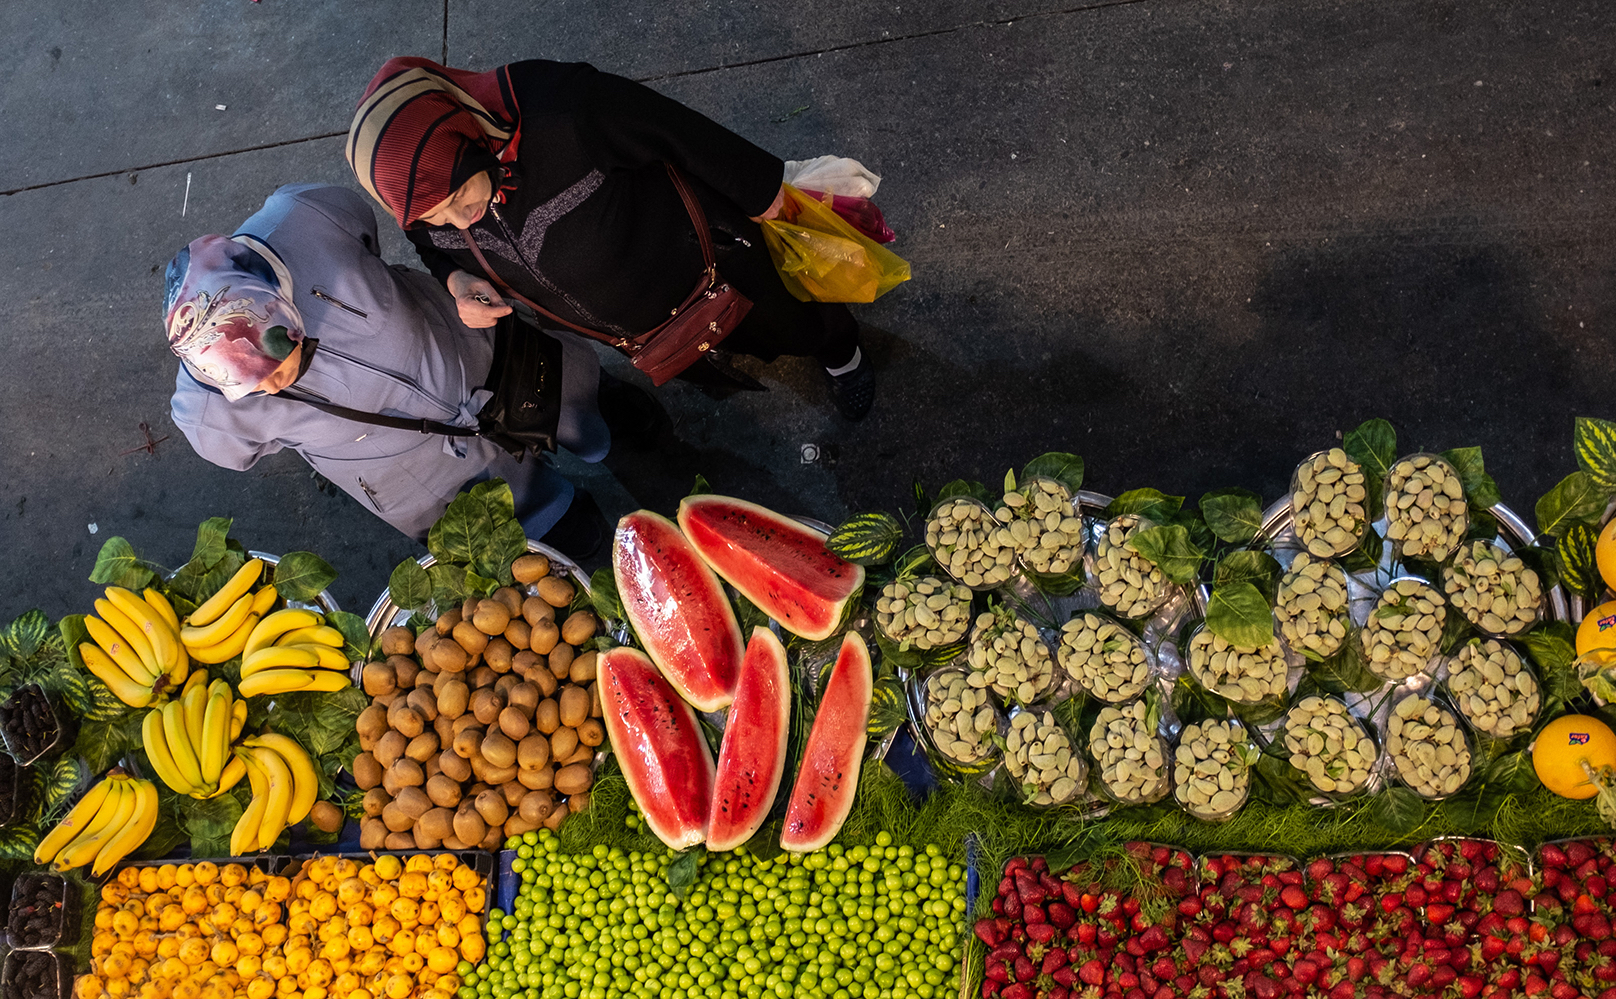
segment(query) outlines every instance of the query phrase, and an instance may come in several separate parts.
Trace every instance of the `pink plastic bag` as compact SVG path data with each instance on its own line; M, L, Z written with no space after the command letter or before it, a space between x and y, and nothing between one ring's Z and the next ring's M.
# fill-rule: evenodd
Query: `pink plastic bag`
M827 205L839 216L864 235L879 243L892 243L896 237L895 232L886 225L882 212L870 199L822 192L810 189L801 189L802 193Z

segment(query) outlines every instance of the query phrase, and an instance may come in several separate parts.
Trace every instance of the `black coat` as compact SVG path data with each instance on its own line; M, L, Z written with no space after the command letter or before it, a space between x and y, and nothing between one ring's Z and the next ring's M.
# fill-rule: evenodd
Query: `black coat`
M490 264L511 287L568 320L614 335L639 335L665 321L691 291L702 269L701 256L689 216L663 165L672 162L690 179L720 243L720 272L767 311L783 293L751 217L765 212L780 189L783 161L695 111L644 86L586 65L533 60L510 65L510 77L521 118L514 190L470 229ZM452 227L416 227L407 233L430 270L442 282L456 269L482 274L461 233ZM815 310L788 299L779 308L801 314L785 326L803 325L806 338L787 335L769 349L739 348L771 358L776 353L814 353L823 328Z

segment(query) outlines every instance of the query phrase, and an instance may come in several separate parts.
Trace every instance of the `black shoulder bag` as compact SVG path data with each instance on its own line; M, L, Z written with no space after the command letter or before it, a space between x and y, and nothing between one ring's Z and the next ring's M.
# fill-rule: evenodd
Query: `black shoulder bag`
M501 319L496 327L494 356L486 386L493 396L477 414L477 428L458 427L426 419L387 416L341 406L283 390L280 395L350 421L434 435L457 437L481 437L504 449L520 462L529 450L538 453L555 450L562 396L561 346L554 338L536 330L520 330L514 316Z

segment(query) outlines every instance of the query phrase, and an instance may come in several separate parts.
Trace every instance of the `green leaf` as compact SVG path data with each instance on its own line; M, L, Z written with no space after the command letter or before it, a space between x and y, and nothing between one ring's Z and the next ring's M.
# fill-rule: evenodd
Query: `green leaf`
M49 631L49 621L41 611L33 609L16 618L0 632L0 654L8 655L19 660L26 660L32 657L44 641Z
M1616 491L1616 423L1606 420L1588 417L1579 417L1575 419L1574 438L1574 447L1579 468L1589 476L1596 484L1607 492Z
M1576 656L1574 630L1568 622L1549 622L1528 632L1516 640L1525 646L1529 656L1538 668L1547 696L1568 700L1580 693L1581 686L1574 663Z
M138 592L146 587L157 577L136 555L131 544L123 538L115 536L110 538L103 544L89 578L92 582L124 587Z
M1488 785L1508 791L1519 793L1533 791L1539 784L1530 755L1524 751L1516 751L1502 755L1493 761L1486 770L1485 781Z
M603 567L596 570L591 576L590 593L595 612L602 621L624 620L625 614L613 571L610 567Z
M336 570L318 556L309 552L298 551L285 554L275 567L274 584L279 595L288 601L311 602L338 576Z
M388 588L390 599L400 609L412 609L422 607L433 597L433 584L426 568L413 558L406 558L394 569L389 578Z
M441 612L462 603L468 594L467 585L467 569L463 566L446 563L440 561L427 569L432 586L433 600Z
M1205 621L1207 627L1212 633L1241 648L1255 648L1265 646L1274 640L1274 622L1272 612L1261 591L1251 582L1239 582L1213 590L1208 604Z
M494 522L487 505L479 498L463 492L453 500L439 519L429 530L427 545L429 550L440 563L467 565L475 560L486 544L494 529Z
M1395 428L1387 421L1378 417L1365 422L1344 436L1343 449L1354 461L1380 479L1384 479L1396 459L1397 449Z
M371 642L368 626L365 619L354 613L339 610L325 614L326 624L336 628L343 636L345 644L343 653L350 662L362 662L369 658Z
M1384 540L1372 525L1366 525L1358 547L1340 559L1342 566L1350 573L1371 572L1376 570L1384 553Z
M1501 502L1501 495L1493 478L1486 473L1481 447L1466 447L1445 451L1441 455L1450 462L1458 473L1469 505L1474 508L1484 510Z
M465 577L467 596L473 595L486 598L499 588L500 584L498 580L481 576L473 571L467 571Z
M1556 556L1552 550L1534 545L1529 545L1514 549L1513 553L1538 574L1541 587L1545 591L1561 584L1561 577Z
M1536 502L1535 513L1539 533L1558 538L1574 524L1583 524L1592 528L1597 528L1611 492L1599 485L1584 471L1576 471L1567 476Z
M695 882L706 850L691 849L678 853L668 865L665 880L671 892L677 898L683 899Z
M1153 488L1146 487L1127 491L1118 496L1105 508L1104 515L1108 520L1124 514L1133 513L1152 521L1163 522L1182 508L1184 497L1167 495Z
M198 604L224 586L247 561L245 551L236 543L230 542L224 555L209 568L192 561L181 567L169 582L170 593Z
M1071 569L1064 573L1044 573L1029 569L1024 569L1023 574L1038 591L1051 596L1062 597L1070 596L1083 586L1086 576L1082 562L1077 562Z
M468 497L483 503L492 520L515 520L515 507L513 491L504 480L496 478L473 485L467 493Z
M19 825L0 830L0 859L13 860L30 860L41 838L40 830L31 825Z
M1046 478L1059 482L1066 487L1075 499L1084 481L1085 467L1083 459L1075 454L1060 452L1048 452L1033 459L1024 466L1021 473L1022 483L1034 478Z
M1262 527L1262 510L1260 497L1252 491L1237 486L1210 491L1200 499L1199 508L1209 528L1220 540L1233 544L1243 544L1250 541Z
M749 642L754 628L759 627L768 628L770 618L744 595L737 592L733 594L737 620L744 641Z
M1217 563L1214 571L1213 588L1219 588L1240 582L1248 582L1256 586L1266 599L1271 602L1277 598L1277 589L1282 570L1280 565L1268 552L1253 550L1243 550L1230 553Z
M1451 654L1472 632L1472 626L1463 613L1450 605L1447 610L1440 639L1440 651L1445 655Z
M1561 580L1566 587L1589 601L1596 599L1603 585L1597 564L1596 551L1598 536L1595 530L1587 524L1571 524L1555 543L1554 552Z
M713 490L709 482L704 475L698 473L695 477L692 487L687 496L693 496L711 494Z
M1126 546L1157 566L1170 581L1182 585L1189 585L1195 581L1204 552L1190 541L1188 530L1179 524L1134 531L1127 539Z
M1350 692L1370 692L1380 687L1384 682L1369 669L1363 655L1362 645L1355 631L1349 633L1336 653L1322 661L1310 662L1308 666L1309 676L1320 689L1328 693L1339 694Z
M843 559L864 566L878 566L889 562L903 538L903 526L896 518L882 510L856 514L836 527L826 539L826 548Z
M510 568L513 561L527 552L527 540L525 531L520 522L514 519L494 521L494 527L487 541L472 563L471 568L482 577L496 580L497 585L510 585L513 581Z
M78 736L71 752L84 760L90 773L102 773L127 752L142 745L141 728L145 712L131 709L124 714L102 721L85 720L80 725Z
M985 503L990 503L995 499L981 483L969 480L957 479L947 483L941 487L936 497L935 503L940 503L945 500L960 497L967 497L976 499Z
M434 622L419 611L411 613L405 624L417 637L429 629L434 628Z
M1271 751L1263 753L1253 771L1255 776L1253 795L1276 805L1291 805L1306 802L1314 793L1301 772L1291 765L1287 756ZM1277 744L1282 750L1282 742Z
M1372 797L1366 807L1366 811L1374 822L1386 831L1398 836L1404 836L1416 830L1424 819L1426 809L1425 802L1409 788L1391 785Z
M191 855L198 857L225 857L230 855L229 847L232 833L243 812L243 806L234 793L225 793L215 798L192 801L179 811L180 821L191 842Z
M214 517L203 521L198 527L197 536L190 561L203 571L211 568L225 555L228 548L228 534L233 522L231 517Z
M1472 786L1442 801L1439 806L1441 816L1461 834L1471 835L1481 831L1497 811L1502 795L1487 794L1478 786Z
M64 756L49 764L36 764L43 769L43 784L44 790L41 816L48 821L52 821L63 811L66 804L87 781L90 774L82 770L77 757Z

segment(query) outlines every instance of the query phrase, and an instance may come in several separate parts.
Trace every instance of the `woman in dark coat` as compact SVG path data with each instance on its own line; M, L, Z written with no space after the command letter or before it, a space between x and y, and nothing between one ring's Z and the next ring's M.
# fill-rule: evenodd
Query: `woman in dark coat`
M798 301L786 290L771 262L757 223L780 209L783 161L698 113L637 83L578 64L533 60L510 64L483 74L450 69L417 57L387 61L371 83L351 125L346 155L360 183L404 228L431 272L449 288L468 327L485 327L510 310L467 247L467 229L505 284L566 320L614 336L638 336L662 324L693 288L704 265L692 221L665 168L670 162L687 177L706 214L721 275L754 305L723 345L723 350L771 360L782 354L812 356L826 369L836 406L850 419L863 418L874 398L871 366L858 347L857 324L845 305Z

